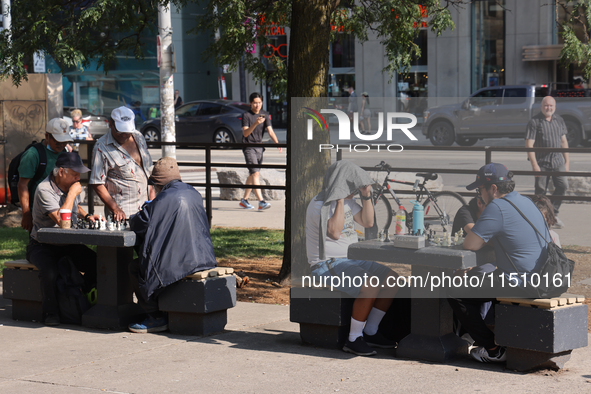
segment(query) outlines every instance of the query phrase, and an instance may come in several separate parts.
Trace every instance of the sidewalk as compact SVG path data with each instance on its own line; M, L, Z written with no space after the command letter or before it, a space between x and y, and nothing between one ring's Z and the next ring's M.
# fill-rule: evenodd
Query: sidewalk
M86 393L95 391L115 393L302 393L355 392L380 393L405 391L410 392L460 392L464 391L503 392L587 392L591 386L591 347L575 350L565 369L559 372L546 371L524 374L505 370L502 365L476 363L466 358L443 364L428 363L394 358L391 350L380 350L378 356L370 358L356 357L338 350L329 350L303 345L299 338L298 325L289 321L289 307L263 304L240 303L228 312L227 332L206 337L192 337L167 334L135 334L128 332L101 331L66 325L51 328L35 323L13 321L10 317L10 302L0 298L0 334L2 350L0 361L0 393Z
M278 229L284 229L285 200L271 201L272 207L268 210L259 212L255 209L251 210L247 210L240 208L237 201L213 200L213 225L224 227L264 227ZM589 237L589 231L588 214L591 210L591 204L575 204L563 203L560 212L560 217L566 225L564 229L555 230L559 235L561 242L563 246L570 245L588 246L591 247L591 237Z

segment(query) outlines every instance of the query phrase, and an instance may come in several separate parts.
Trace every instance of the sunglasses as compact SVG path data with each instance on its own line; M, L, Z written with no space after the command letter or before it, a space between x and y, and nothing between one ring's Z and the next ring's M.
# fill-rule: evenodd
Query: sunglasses
M73 123L82 123L82 120L80 119L78 120L72 120Z

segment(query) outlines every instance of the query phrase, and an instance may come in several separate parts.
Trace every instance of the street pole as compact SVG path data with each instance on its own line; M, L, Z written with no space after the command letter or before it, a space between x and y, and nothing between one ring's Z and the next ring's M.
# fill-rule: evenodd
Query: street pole
M161 128L161 136L163 142L176 142L175 123L174 92L174 87L173 74L174 70L173 59L172 28L170 5L166 7L158 5L159 15L159 34L161 41L160 87ZM176 159L176 146L162 146L162 157L171 157Z

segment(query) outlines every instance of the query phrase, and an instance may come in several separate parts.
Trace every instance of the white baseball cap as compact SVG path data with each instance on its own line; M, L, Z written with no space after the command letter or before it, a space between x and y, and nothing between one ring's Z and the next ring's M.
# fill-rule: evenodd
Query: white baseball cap
M132 110L124 106L113 109L111 117L115 123L115 126L118 132L123 133L131 133L135 131L135 121L134 123L135 116Z
M56 141L61 142L68 142L73 141L69 133L69 126L67 122L63 119L59 118L53 118L47 123L46 128L46 132L51 134Z

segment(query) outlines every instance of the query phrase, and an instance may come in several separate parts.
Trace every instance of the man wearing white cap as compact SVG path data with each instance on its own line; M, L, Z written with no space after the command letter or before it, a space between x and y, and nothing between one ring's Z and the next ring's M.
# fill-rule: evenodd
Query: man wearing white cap
M19 199L23 213L21 227L30 232L33 227L32 211L33 201L37 187L51 172L60 153L65 151L68 142L72 141L69 132L69 126L65 120L58 118L53 118L46 124L46 130L45 139L41 142L30 148L23 153L18 169L19 176L18 189Z
M154 197L153 189L148 186L148 178L151 172L152 162L144 137L135 129L134 114L128 107L120 107L113 110L109 120L110 132L106 134L97 141L93 153L92 173L89 182L105 204L105 215L113 213L116 221L121 221L138 212L145 201L150 200Z

